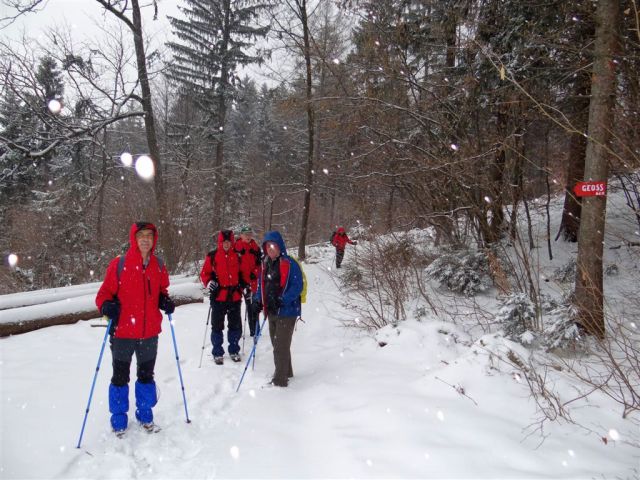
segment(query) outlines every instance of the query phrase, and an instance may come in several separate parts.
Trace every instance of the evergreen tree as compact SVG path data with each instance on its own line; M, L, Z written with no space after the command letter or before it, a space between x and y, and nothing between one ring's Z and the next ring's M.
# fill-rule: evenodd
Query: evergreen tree
M256 40L266 35L268 28L252 25L267 5L249 0L185 0L187 6L181 9L187 19L169 18L174 31L180 41L168 43L174 54L174 61L169 71L169 76L181 84L187 93L193 95L198 104L206 115L205 124L209 129L209 135L216 145L214 187L214 211L213 226L216 227L225 222L221 208L222 191L219 176L224 160L224 145L227 110L236 96L239 80L237 71L239 67L262 62L259 50L256 55L248 53L255 45Z

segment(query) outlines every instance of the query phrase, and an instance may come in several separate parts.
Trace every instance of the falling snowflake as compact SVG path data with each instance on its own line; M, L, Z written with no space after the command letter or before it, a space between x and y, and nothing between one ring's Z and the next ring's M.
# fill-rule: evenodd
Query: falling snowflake
M18 261L18 257L17 255L12 253L8 255L7 260L10 267L13 268L17 265Z
M60 113L62 106L61 102L55 99L53 99L49 101L47 106L51 113L56 114Z
M135 169L137 173L142 179L147 181L152 179L155 174L155 167L153 162L151 158L146 155L141 155L136 161L135 165Z
M122 164L126 167L130 167L133 163L133 156L128 152L123 152L120 157L120 160Z
M240 455L239 448L236 446L232 446L230 449L230 453L231 457L235 460L238 460Z

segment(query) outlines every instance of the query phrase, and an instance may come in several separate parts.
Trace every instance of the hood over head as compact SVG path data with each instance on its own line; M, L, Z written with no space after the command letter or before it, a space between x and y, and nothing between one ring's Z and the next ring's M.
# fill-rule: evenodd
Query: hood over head
M266 233L263 239L262 244L262 248L266 256L267 252L264 245L268 242L272 242L277 243L279 247L282 254L287 254L285 243L279 231L271 231Z
M225 240L229 240L231 243L232 248L235 242L233 230L221 230L218 234L218 242L217 240L218 247L222 249L223 243Z
M337 233L339 234L343 234L346 233L344 227L340 227L337 229Z
M154 235L153 245L150 253L154 254L157 243L158 237L158 233L155 225L150 222L143 221L139 221L132 224L130 228L129 236L130 244L130 248L132 249L140 254L136 239L136 235L139 231L147 229L152 231Z

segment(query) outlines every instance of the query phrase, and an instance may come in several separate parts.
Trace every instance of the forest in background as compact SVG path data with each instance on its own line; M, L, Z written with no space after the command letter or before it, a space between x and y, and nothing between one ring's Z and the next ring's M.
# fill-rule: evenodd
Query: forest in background
M99 280L109 260L125 250L130 222L143 218L158 223L161 235L160 251L172 272L189 271L211 246L214 231L249 224L259 233L278 228L304 259L307 244L326 241L337 223L365 237L387 232L431 227L438 244L488 246L515 235L518 207L565 191L565 205L560 232L549 232L549 240L579 241L582 200L572 193L576 181L617 177L628 190L628 203L639 222L640 98L640 18L636 0L589 2L494 0L281 1L273 3L223 0L183 1L182 17L170 19L174 38L149 50L139 10L153 7L162 16L162 1L95 0L113 20L110 28L80 42L67 31L48 30L45 41L0 41L0 251L19 255L19 268L0 267L0 294ZM148 184L122 163L123 153L151 155L157 171ZM3 0L24 14L36 15L41 0ZM272 82L259 84L241 70L257 64L271 73ZM52 99L64 106L60 112L50 109ZM598 232L597 222L589 224L589 231ZM598 198L601 216L606 203ZM589 255L598 257L597 246Z

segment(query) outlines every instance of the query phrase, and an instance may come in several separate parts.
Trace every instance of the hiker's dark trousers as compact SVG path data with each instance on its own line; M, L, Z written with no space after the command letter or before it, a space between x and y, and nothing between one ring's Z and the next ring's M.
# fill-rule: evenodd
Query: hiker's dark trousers
M268 315L270 336L273 349L275 371L273 377L273 383L278 386L288 386L288 378L293 377L290 348L291 346L293 332L295 327L296 317L284 317L271 314Z

